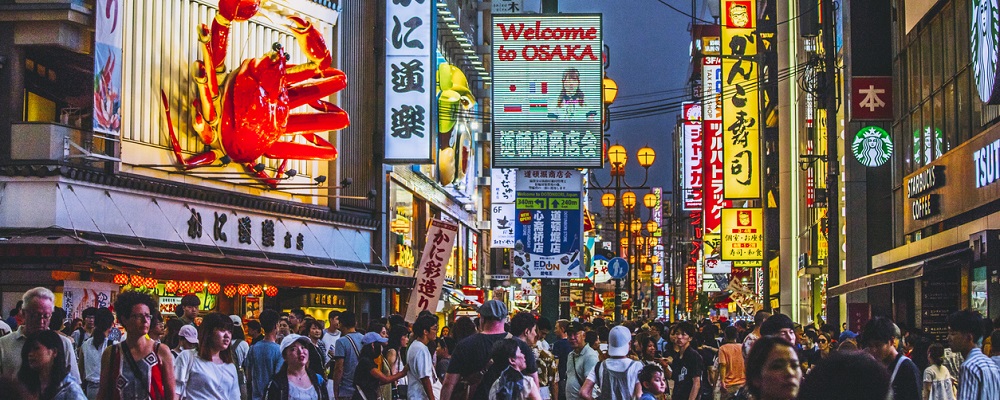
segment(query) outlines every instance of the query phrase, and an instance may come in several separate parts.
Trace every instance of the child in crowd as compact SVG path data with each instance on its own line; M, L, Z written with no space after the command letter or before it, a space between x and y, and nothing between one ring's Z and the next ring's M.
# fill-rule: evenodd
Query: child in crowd
M645 365L642 369L638 377L640 383L642 387L643 391L642 395L639 400L657 400L665 392L667 387L662 368L657 365Z

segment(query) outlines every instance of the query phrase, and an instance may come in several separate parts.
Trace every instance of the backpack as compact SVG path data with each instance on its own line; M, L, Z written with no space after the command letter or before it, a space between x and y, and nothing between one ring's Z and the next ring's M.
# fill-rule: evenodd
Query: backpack
M495 384L497 388L497 392L492 395L490 399L501 400L522 400L522 394L524 387L524 376L518 371L509 367L503 371Z
M629 385L629 379L628 372L637 361L625 358L629 362L623 371L614 371L603 367L606 360L599 362L595 368L595 373L600 389L600 397L595 397L604 400L627 400L632 399L634 387ZM602 377L602 369L606 371Z

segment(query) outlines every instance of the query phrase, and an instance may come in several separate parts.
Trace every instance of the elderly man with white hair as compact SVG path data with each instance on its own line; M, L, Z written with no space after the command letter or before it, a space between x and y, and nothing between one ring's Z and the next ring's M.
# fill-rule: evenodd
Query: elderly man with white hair
M15 331L8 335L0 337L0 377L14 380L22 363L21 355L23 346L26 341L26 337L40 331L48 330L54 309L54 303L55 297L52 291L43 287L37 287L27 291L23 296L23 306L21 312L25 323ZM63 342L68 369L79 383L80 377L76 355L72 342L68 337L60 336Z

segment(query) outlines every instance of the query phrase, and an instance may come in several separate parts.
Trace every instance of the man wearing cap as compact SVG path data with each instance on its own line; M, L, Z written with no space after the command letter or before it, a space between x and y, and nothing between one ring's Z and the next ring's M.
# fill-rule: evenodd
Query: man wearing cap
M503 329L508 315L507 307L501 302L497 300L489 300L478 309L481 323L481 331L464 339L457 344L444 381L441 394L442 400L450 400L456 385L461 380L469 384L470 389L475 386L474 390L469 397L470 400L487 400L490 387L500 374L493 374L492 367L485 371L489 365L493 345L498 341L512 336ZM527 361L528 354L532 354L529 348L526 352L522 349ZM533 360L525 363L530 367L535 364ZM475 384L478 379L479 383Z
M183 297L179 306L179 318L187 325L195 325L195 319L197 316L201 301L195 294L188 294Z
M193 349L196 348L199 342L197 329L192 325L183 325L178 331L178 344L177 348L171 350L172 355L176 358L185 350Z
M568 355L566 359L566 373L565 396L566 400L577 400L582 398L580 392L581 388L585 381L588 375L594 368L598 362L599 356L596 350L586 344L586 333L582 325L577 322L570 322L566 329L569 344L573 350Z
M602 362L589 372L580 390L581 399L593 400L593 389L596 383L601 389L601 398L633 399L638 398L642 395L642 388L638 376L643 367L643 363L627 358L632 337L631 332L624 326L615 326L610 330L608 340L608 352L609 358Z
M271 377L278 372L283 359L279 344L276 343L277 327L280 316L275 310L265 310L260 313L259 319L264 335L262 340L250 348L246 359L244 368L247 378L247 390L252 400L262 400Z

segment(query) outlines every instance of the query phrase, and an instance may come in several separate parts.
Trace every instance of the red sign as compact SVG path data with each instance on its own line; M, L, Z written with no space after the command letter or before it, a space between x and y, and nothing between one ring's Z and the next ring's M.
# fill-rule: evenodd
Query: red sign
M892 77L888 76L860 77L856 76L851 78L851 120L893 120Z
M697 271L695 267L688 267L686 270L686 276L687 302L687 307L688 311L693 310L693 306L696 301L697 297L698 284L697 279Z
M716 230L721 223L721 209L731 207L732 202L724 199L723 144L722 123L719 119L714 121L705 121L703 135L705 142L704 146L706 150L704 166L707 185L703 196L704 202L704 233L710 233Z

